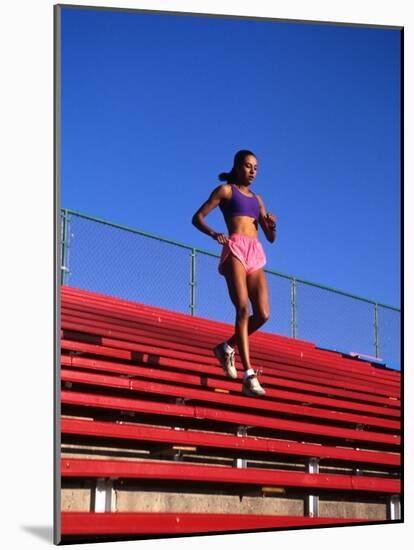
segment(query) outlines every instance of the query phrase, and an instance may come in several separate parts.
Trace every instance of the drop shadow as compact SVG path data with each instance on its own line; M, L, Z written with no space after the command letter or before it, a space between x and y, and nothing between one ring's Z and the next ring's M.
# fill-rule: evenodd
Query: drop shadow
M53 526L44 526L24 525L20 525L21 529L31 534L40 539L49 543L53 544Z

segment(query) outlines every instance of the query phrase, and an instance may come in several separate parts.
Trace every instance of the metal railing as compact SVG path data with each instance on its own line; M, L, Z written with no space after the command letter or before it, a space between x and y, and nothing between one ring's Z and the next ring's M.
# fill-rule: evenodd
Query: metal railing
M234 323L234 308L229 299L224 278L218 274L217 267L219 255L214 253L67 209L61 209L61 283L67 285L224 322ZM400 364L400 309L269 269L265 269L268 284L271 317L262 330L315 342L318 346L370 355L394 363Z

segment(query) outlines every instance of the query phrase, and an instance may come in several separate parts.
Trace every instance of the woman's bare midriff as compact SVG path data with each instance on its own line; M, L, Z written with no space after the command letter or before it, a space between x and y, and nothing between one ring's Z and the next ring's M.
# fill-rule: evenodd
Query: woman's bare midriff
M234 216L226 221L229 236L234 233L237 233L244 236L253 237L257 238L258 234L258 226L257 222L254 218L246 216Z

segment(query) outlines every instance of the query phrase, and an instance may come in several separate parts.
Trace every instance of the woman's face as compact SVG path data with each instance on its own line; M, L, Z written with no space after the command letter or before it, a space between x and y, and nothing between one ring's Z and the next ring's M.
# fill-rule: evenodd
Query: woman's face
M252 155L247 155L242 162L236 169L241 183L247 186L251 184L256 176L257 170L257 159Z

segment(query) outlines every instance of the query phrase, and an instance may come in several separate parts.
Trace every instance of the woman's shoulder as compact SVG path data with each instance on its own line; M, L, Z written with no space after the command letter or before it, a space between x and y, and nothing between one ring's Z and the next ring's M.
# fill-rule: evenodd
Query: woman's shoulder
M255 195L260 206L260 207L264 207L264 205L261 195L260 195L256 193L253 195Z
M224 199L230 199L232 196L232 188L231 184L225 183L220 185L214 190L216 191L219 198Z

